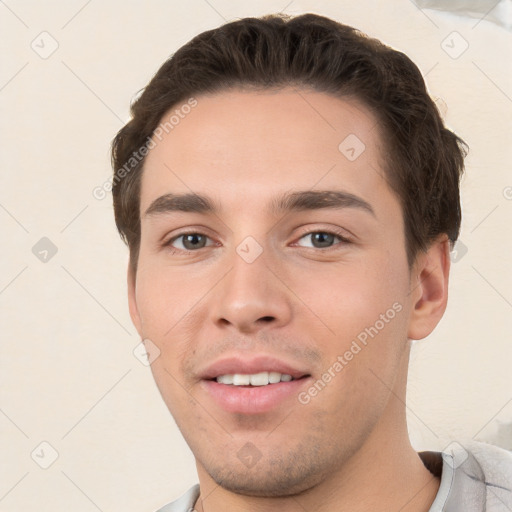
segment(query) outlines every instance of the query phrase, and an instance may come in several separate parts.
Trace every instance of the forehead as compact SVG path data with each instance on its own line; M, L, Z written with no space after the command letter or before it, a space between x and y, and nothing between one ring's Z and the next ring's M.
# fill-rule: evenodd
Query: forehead
M394 195L387 187L383 168L381 131L376 118L361 102L354 98L340 99L324 93L288 88L280 90L251 91L243 90L231 90L209 95L197 96L195 106L181 109L182 105L176 105L163 116L158 135L153 136L154 147L149 151L145 161L141 192L141 214L158 197L166 193L198 193L211 196L222 206L225 202L243 210L261 206L277 194L295 189L306 190L320 189L324 190L341 189L372 202Z

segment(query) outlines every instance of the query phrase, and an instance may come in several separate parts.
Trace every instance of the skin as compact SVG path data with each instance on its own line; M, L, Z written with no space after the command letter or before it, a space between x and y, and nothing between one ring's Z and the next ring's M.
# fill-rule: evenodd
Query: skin
M209 511L328 511L428 511L440 484L424 466L408 439L405 409L407 372L411 340L427 337L441 319L446 306L449 269L449 243L443 234L408 268L402 211L396 196L385 180L382 134L374 114L354 98L340 99L323 93L287 88L276 91L228 91L197 97L198 105L150 150L144 168L141 191L141 242L137 274L128 273L130 315L142 339L149 339L161 352L150 367L162 396L195 456L201 491L195 509ZM213 402L202 386L198 374L208 363L228 354L268 354L292 363L311 374L300 390L305 392L344 354L362 331L376 322L396 302L402 308L307 405L294 395L270 412L255 415L228 413ZM375 214L353 207L274 214L269 210L270 199L281 193L299 190L345 190L369 203ZM145 216L154 199L169 192L207 194L222 207L216 215L181 211ZM367 147L355 161L349 161L337 147L350 134L355 134ZM254 237L264 252L250 264L235 249L248 236ZM252 467L245 466L236 454L250 441L261 457ZM350 240L349 244L334 236L329 244L321 246L310 233L324 233L337 229ZM185 251L184 233L205 234L189 251Z

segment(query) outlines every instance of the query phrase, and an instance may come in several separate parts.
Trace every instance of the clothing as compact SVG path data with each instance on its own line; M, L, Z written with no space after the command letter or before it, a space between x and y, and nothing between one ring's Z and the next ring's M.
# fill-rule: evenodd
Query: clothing
M512 512L512 452L481 442L469 441L462 444L454 442L441 452L419 452L419 455L428 471L441 478L439 490L428 512ZM196 484L177 500L162 507L156 512L192 512L196 501L199 495L199 485Z

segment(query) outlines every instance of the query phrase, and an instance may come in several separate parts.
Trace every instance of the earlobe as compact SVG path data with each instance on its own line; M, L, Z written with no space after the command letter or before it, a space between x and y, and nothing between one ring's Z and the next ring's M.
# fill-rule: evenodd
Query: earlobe
M128 294L129 310L130 316L135 327L141 339L143 339L141 322L136 299L136 277L129 263L127 274L127 282Z
M448 238L444 233L432 243L426 252L419 254L413 269L410 293L412 299L408 338L415 340L423 339L431 333L440 321L445 311L447 305L450 264L450 247Z

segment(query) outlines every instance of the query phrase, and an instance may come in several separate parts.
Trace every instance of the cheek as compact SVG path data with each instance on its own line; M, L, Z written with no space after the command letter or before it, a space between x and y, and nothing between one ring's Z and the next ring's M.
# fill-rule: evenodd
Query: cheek
M141 323L143 336L156 345L160 355L150 364L155 381L171 411L178 407L187 405L190 395L183 390L187 387L186 378L183 372L184 361L194 353L198 332L204 324L203 318L198 318L199 314L204 314L205 305L208 300L208 291L213 287L206 275L198 276L186 267L169 267L155 264L146 266L144 272L139 274L136 292L136 297Z
M392 267L380 266L373 272L367 265L356 271L354 265L349 271L316 276L314 287L310 286L308 307L320 317L324 326L315 338L323 355L322 374L302 398L309 401L310 412L317 414L329 412L332 422L342 425L349 431L354 428L353 436L358 436L357 428L369 428L379 417L389 398L389 391L399 366L407 333L407 306L404 300L405 276ZM305 329L312 325L310 314L303 320ZM362 424L352 418L366 418ZM299 292L306 293L306 286ZM330 295L324 292L332 289Z
M203 281L194 276L186 267L166 268L160 265L154 265L153 268L148 268L138 277L136 295L137 304L145 336L149 337L154 336L158 339L165 339L173 334L174 328L193 308L205 291Z
M309 311L306 322L320 326L324 338L336 343L335 349L340 350L368 328L377 324L377 329L390 334L400 332L404 328L403 316L399 312L404 311L407 288L407 275L401 265L390 256L385 255L377 262L362 261L348 265L328 265L313 272L305 272L298 274L291 286ZM314 313L313 318L310 313Z
M178 269L167 269L155 264L152 269L147 269L141 276L137 284L136 297L144 337L150 340L157 348L159 352L158 357L152 362L150 367L156 384L171 413L190 407L188 401L192 399L186 391L186 385L180 368L190 349L187 339L182 329L187 323L187 317L197 301L198 285L195 279L190 280Z
M200 414L201 408L188 390L187 386L182 377L172 366L172 362L165 354L161 354L163 355L151 364L151 370L156 385L159 390L161 396L169 411L177 423L178 426L181 430L183 425L198 424L197 418Z

